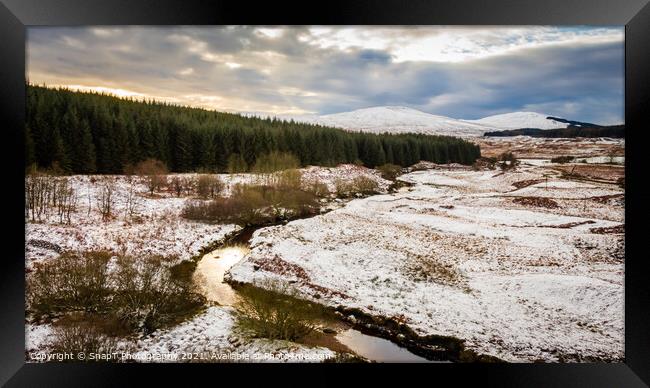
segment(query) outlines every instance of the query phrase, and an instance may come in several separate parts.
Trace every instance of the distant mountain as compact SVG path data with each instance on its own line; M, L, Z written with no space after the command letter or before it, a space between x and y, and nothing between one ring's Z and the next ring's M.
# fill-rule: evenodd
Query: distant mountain
M561 119L534 112L514 112L510 113L495 115L476 120L468 120L469 122L505 129L512 129L531 128L546 129L565 128L569 126L568 120Z
M409 132L463 136L464 135L480 135L487 131L495 129L494 127L473 123L444 116L433 115L410 108L397 106L383 106L356 110L354 111L320 116L319 123L326 125L365 132L390 132L394 133Z
M497 134L504 131L503 136L516 136L509 133L528 134L532 136L564 137L559 135L563 133L569 134L577 132L572 131L543 134L537 131L572 128L596 128L601 126L594 124L569 120L534 112L515 112L490 116L475 120L465 120L430 114L411 108L400 106L380 106L333 114L323 115L273 115L262 113L244 113L245 116L272 117L282 120L308 123L340 128L351 131L378 133L388 132L393 133L405 133L409 132L436 135L445 135L462 137L487 136L502 136Z
M360 109L348 112L339 113L319 116L315 115L273 115L254 113L244 113L248 116L273 117L284 120L291 120L341 128L346 130L376 133L388 132L393 133L418 133L438 135L461 136L480 136L487 131L499 130L500 128L452 118L444 116L434 115L406 107L398 106L382 106Z

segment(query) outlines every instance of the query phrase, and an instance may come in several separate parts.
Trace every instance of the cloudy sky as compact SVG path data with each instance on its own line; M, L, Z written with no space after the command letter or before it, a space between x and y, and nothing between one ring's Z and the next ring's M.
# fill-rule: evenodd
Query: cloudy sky
M490 115L522 110L605 124L622 123L624 96L624 27L285 27L192 27L32 27L28 29L27 76L31 83L106 91L117 95L150 98L218 110L286 114L327 114L374 106L391 105L407 106L430 113L465 119L475 119Z

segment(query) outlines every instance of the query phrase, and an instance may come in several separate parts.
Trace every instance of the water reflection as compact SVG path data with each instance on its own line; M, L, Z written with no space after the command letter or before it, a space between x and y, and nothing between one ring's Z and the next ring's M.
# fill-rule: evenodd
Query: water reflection
M249 251L246 247L240 246L227 247L213 251L203 256L197 264L196 270L194 274L194 281L200 291L209 301L216 302L222 305L230 306L236 303L238 297L236 293L229 284L223 282L224 275L231 267L239 262Z
M348 329L336 335L336 339L359 355L371 360L379 362L432 362L424 358L416 355L388 340L382 338L366 335L356 330Z

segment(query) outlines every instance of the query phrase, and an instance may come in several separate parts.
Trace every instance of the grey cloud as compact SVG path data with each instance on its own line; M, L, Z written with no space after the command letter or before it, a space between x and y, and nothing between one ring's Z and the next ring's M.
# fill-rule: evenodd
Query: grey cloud
M270 38L257 33L253 27L127 27L97 32L90 28L52 28L38 27L28 29L28 76L62 80L69 84L82 84L90 80L155 96L214 95L262 104L296 107L323 114L379 105L406 105L432 113L470 119L515 110L534 110L579 120L599 122L623 122L623 45L619 43L560 45L523 49L511 53L459 63L417 62L395 62L388 51L355 47L341 50L334 47L323 48L301 41L309 33L305 27L286 28L280 38ZM427 33L427 28L389 29L386 33L407 38ZM198 52L186 37L202 47ZM280 93L287 88L301 93ZM242 65L228 67L225 62Z

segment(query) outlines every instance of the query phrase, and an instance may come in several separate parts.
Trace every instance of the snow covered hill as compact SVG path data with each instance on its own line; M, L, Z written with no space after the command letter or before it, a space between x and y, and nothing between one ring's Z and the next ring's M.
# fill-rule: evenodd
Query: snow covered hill
M341 128L346 130L379 133L387 132L394 133L402 133L411 132L436 135L445 135L466 137L481 136L486 132L510 129L529 128L551 129L568 127L568 124L553 120L547 119L547 115L533 112L516 112L486 117L478 120L465 120L430 114L411 108L400 106L380 106L333 114L323 115L271 115L257 112L243 113L244 116L273 117L283 120L288 120Z
M358 130L366 132L387 132L398 133L413 132L431 134L466 136L479 136L487 131L497 129L490 126L472 123L443 116L430 114L406 107L392 106L386 106L361 109L349 112L320 116L319 123L326 125L343 128L350 130Z
M544 129L566 128L568 123L547 119L548 115L546 115L534 112L514 112L510 113L495 115L476 120L467 120L468 122L505 129L535 128Z

